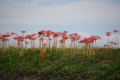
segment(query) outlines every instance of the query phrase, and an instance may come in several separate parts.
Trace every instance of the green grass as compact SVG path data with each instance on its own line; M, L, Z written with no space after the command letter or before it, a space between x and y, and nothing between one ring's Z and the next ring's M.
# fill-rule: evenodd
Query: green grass
M86 57L82 55L82 51L81 49L77 52L72 54L68 48L65 54L59 49L52 51L48 49L47 50L47 54L42 56L40 56L40 50L38 49L33 50L29 49L23 49L24 51L24 55L20 57L19 54L19 50L15 48L8 48L10 49L6 49L4 53L1 48L0 51L0 80L24 80L25 78L28 80L120 80L120 49L102 50L98 52L97 50L95 56Z

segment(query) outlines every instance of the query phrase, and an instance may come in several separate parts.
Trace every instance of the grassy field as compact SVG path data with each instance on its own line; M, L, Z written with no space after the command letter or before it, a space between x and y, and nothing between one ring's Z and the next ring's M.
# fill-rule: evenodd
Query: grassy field
M120 80L120 49L112 49L106 50L102 49L99 51L95 50L95 55L93 56L84 56L82 53L82 49L80 49L75 52L74 53L70 52L70 48L68 48L66 49L66 53L62 52L58 47L57 50L52 50L48 48L45 50L47 51L46 54L41 55L41 50L36 48L37 49L31 50L33 49L16 48L12 47L7 49L7 48L3 51L2 47L0 50L0 80ZM19 56L19 52L21 49L24 53L24 55L23 56Z

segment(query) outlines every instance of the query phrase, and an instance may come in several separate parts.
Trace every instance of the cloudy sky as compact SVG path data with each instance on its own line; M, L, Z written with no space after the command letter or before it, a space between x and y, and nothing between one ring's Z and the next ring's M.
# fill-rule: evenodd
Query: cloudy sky
M75 32L80 33L80 34L85 36L92 35L102 35L107 31L112 31L115 29L116 29L120 30L120 0L0 0L0 33L11 32L17 32L22 30L26 30L29 32L27 33L36 32L42 29L46 30L50 29L54 31L61 31L66 30L70 32L70 33Z

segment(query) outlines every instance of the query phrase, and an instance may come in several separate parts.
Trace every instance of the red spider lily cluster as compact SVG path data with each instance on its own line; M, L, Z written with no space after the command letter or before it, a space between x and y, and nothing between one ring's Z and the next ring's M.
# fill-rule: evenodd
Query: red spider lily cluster
M111 45L115 46L116 48L119 44L119 38L118 40L119 34L119 30L113 30L113 32L106 32L107 40L107 44L104 45L104 47L110 48ZM112 37L112 34L115 34L116 41L110 41L110 39L109 39L111 35Z
M117 42L112 41L109 43L115 46L119 45L118 44Z
M106 36L111 36L111 32L106 32Z
M85 43L85 45L93 44L95 42L97 41L95 40L102 39L98 36L92 36L88 38L84 38L83 40L80 40L80 43Z
M2 42L7 42L9 39L10 35L8 34L4 35L1 35L0 38Z
M76 33L68 34L68 32L67 31L59 32L54 32L50 30L42 30L37 33L29 34L25 34L28 32L24 30L22 30L21 33L21 35L19 35L13 32L9 33L9 32L6 34L0 35L0 45L2 48L6 48L6 44L11 42L9 41L12 41L12 43L14 43L13 47L20 48L27 48L29 44L29 46L33 49L38 47L36 47L36 41L39 45L40 50L41 48L43 49L48 48L52 49L61 48L65 53L65 49L68 47L71 48L72 51L76 51L80 46L80 44L84 45L82 46L84 53L92 53L94 54L95 48L100 50L96 43L96 41L101 39L101 37L99 36L93 36L95 35L85 38L84 38L80 35ZM111 41L110 42L109 38L112 34L112 32L106 32L107 40L107 44L106 44L103 46L107 48L110 47L110 44L116 46L120 45L119 44L119 42ZM119 31L118 30L114 30L113 33L119 33ZM90 55L92 54L88 54Z

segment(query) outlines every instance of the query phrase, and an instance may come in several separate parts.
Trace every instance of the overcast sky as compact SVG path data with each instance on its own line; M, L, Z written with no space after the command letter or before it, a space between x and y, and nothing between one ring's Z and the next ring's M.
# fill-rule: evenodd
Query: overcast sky
M120 0L0 0L0 31L1 33L10 32L17 32L25 29L26 30L29 32L27 33L36 32L42 29L48 30L49 29L50 29L54 31L61 31L66 30L70 32L76 32L86 36L91 35L102 35L107 31L112 31L115 29L116 29L120 30Z

